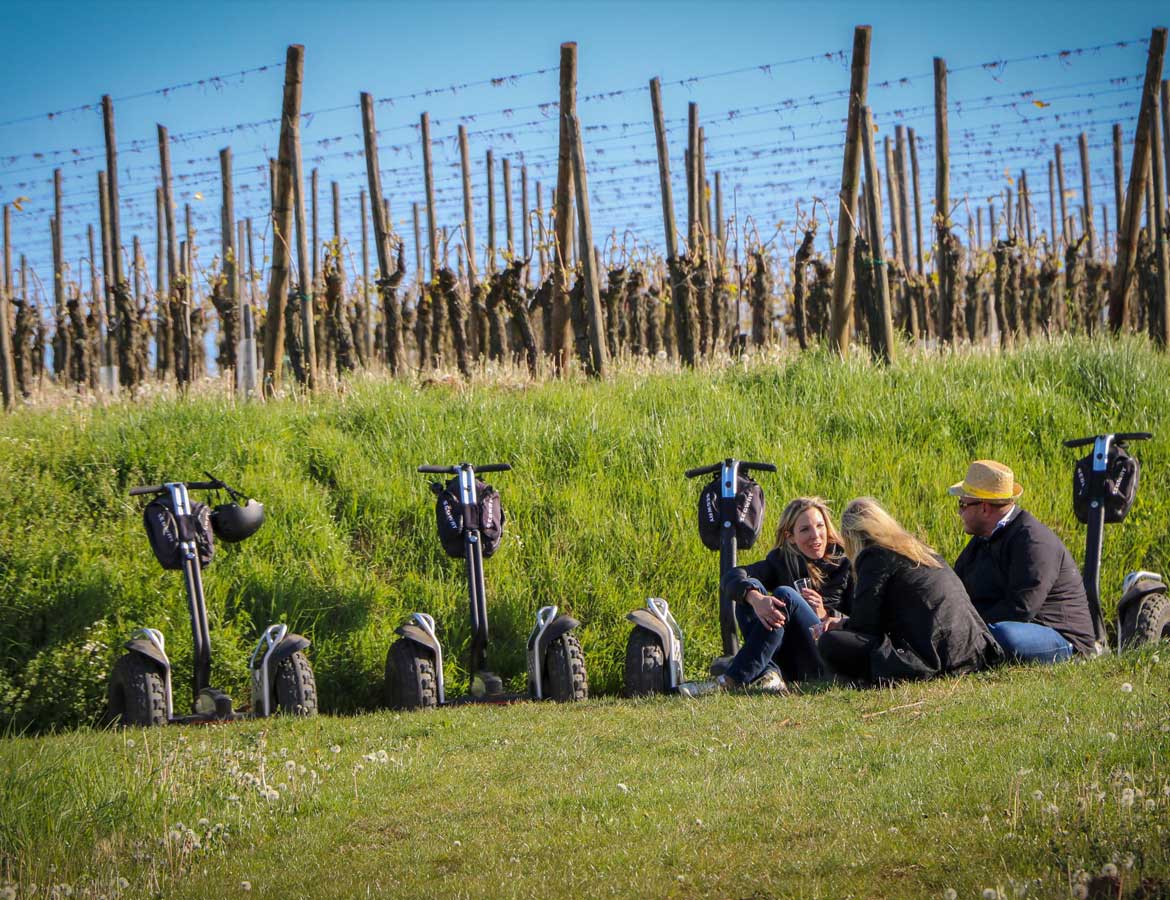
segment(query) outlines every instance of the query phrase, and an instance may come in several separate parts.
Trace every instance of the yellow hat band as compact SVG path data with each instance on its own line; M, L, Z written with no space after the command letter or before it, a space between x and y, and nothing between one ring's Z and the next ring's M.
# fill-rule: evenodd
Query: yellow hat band
M992 500L1001 500L1013 499L1014 494L1010 492L1006 495L1001 494L994 491L986 490L969 486L967 482L962 482L961 489L963 493L974 498Z

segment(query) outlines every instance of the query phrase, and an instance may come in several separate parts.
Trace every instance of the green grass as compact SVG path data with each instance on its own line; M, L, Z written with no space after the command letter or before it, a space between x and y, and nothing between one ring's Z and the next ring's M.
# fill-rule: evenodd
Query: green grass
M17 412L0 420L0 722L0 896L72 896L887 897L1073 896L1088 874L1116 864L1127 899L1170 895L1170 648L1047 669L1005 669L975 677L868 692L834 689L786 697L619 700L628 611L653 594L667 598L687 633L688 675L698 677L717 650L716 556L701 547L694 522L698 488L681 471L731 455L776 462L780 472L761 478L769 503L764 536L742 559L760 558L788 497L815 491L839 509L853 496L872 493L952 560L964 542L947 488L975 457L994 456L1012 465L1026 489L1025 503L1082 557L1084 532L1070 511L1071 453L1059 440L1103 430L1152 430L1158 438L1136 448L1144 468L1138 502L1126 523L1107 531L1103 577L1107 609L1126 570L1168 570L1170 361L1141 342L1065 341L997 355L910 356L888 369L811 352L686 373L625 371L610 381L470 386L356 381L339 394L241 406L214 397ZM125 732L94 731L110 667L134 628L151 624L167 632L181 706L191 665L187 614L179 576L156 567L130 486L198 476L207 468L265 501L270 521L246 544L219 548L206 580L216 658L213 681L245 699L251 641L274 618L308 635L324 709L362 715ZM594 700L575 706L458 707L418 715L378 711L384 657L395 627L414 609L434 613L445 645L449 691L463 691L468 637L461 565L443 555L434 533L432 497L416 464L511 461L516 470L492 477L509 513L504 543L487 567L494 665L516 685L523 680L522 646L536 608L552 602L579 618Z
M1165 649L1044 669L1017 669L880 691L832 690L788 697L717 696L630 701L606 699L568 706L531 704L245 723L234 726L72 733L0 741L0 885L37 898L67 884L75 896L206 898L211 897L824 897L941 898L949 887L960 897L1068 898L1085 877L1115 864L1127 898L1167 896L1170 884L1170 653Z
M769 503L763 536L741 559L756 560L768 549L782 504L797 494L820 493L839 511L851 497L871 493L952 560L965 540L945 487L962 477L969 459L991 455L1010 464L1027 490L1023 501L1082 557L1084 532L1071 513L1071 453L1059 440L1105 430L1151 429L1158 438L1135 447L1144 467L1139 498L1129 520L1107 531L1103 577L1107 609L1126 570L1170 571L1166 522L1170 520L1170 360L1141 341L1079 341L1036 344L1009 354L911 355L886 370L857 357L843 363L824 352L782 355L710 371L656 374L630 370L603 384L574 380L527 386L355 382L341 394L242 406L216 397L17 412L0 421L0 723L39 730L93 721L102 711L107 673L133 629L149 624L166 632L179 687L189 682L191 647L181 577L158 568L142 530L140 503L126 494L133 485L199 477L207 469L265 501L268 523L244 545L221 545L205 576L215 654L213 682L244 698L250 646L266 623L281 619L308 637L324 709L337 712L378 709L384 657L395 627L414 609L432 613L440 624L451 691L463 691L469 638L462 563L445 557L435 536L433 498L415 467L421 463L511 461L515 471L492 476L509 514L504 541L487 566L493 665L517 686L523 684L523 644L536 609L551 602L578 618L593 693L619 693L628 613L652 594L667 598L687 634L691 675L699 674L719 647L715 599L718 556L702 548L694 525L699 484L683 479L682 470L730 455L776 462L779 472L760 477Z

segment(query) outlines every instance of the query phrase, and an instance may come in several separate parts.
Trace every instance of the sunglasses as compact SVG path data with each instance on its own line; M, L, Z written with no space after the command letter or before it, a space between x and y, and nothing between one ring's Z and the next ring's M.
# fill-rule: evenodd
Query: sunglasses
M976 505L979 505L984 501L968 499L958 499L958 509L961 511Z

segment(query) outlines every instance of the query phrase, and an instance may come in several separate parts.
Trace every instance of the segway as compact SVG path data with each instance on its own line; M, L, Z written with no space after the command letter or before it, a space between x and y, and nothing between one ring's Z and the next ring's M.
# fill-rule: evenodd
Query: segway
M745 473L749 471L776 472L775 464L744 461L729 458L717 463L685 471L687 479L718 472L704 488L699 497L699 532L706 547L719 551L719 579L737 565L737 550L750 548L758 536L764 519L764 499L761 487ZM629 696L682 692L693 693L700 689L695 685L684 681L684 638L680 628L664 599L650 597L645 608L632 611L626 617L634 625L627 642L625 665L625 692ZM719 612L722 652L710 665L711 675L723 674L739 647L738 636L733 604L720 595Z
M432 481L431 488L436 495L436 515L440 538L448 555L465 559L471 627L471 695L449 700L445 690L442 648L432 616L417 611L395 631L400 637L390 646L387 657L384 684L386 700L392 708L408 710L471 702L505 703L528 699L564 702L587 699L588 690L584 656L574 631L580 622L559 612L556 606L542 606L526 645L528 690L526 694L504 692L502 679L488 668L486 659L489 635L483 560L493 554L503 534L504 512L497 491L475 477L479 473L511 471L507 463L476 466L462 462L454 466L419 466L417 472L452 475L446 485Z
M314 675L304 650L311 642L279 623L268 626L251 654L251 712L236 712L227 693L210 686L212 652L201 570L213 560L214 536L228 543L240 542L255 533L264 522L264 505L248 499L211 475L206 482L179 482L132 488L129 495L154 497L144 509L144 522L152 548L163 569L183 571L194 645L192 682L193 702L191 714L176 715L172 699L171 666L162 632L154 628L142 628L125 646L128 652L119 659L112 670L108 691L107 719L120 724L146 726L229 721L246 717L267 717L276 711L307 716L317 713L317 696ZM189 490L226 491L231 501L211 508L190 498Z
M1108 645L1100 603L1100 567L1105 525L1122 522L1132 506L1137 492L1140 468L1136 459L1127 452L1126 445L1130 441L1150 439L1152 434L1144 432L1097 435L1063 441L1069 449L1093 444L1092 452L1078 461L1074 470L1073 489L1074 511L1079 521L1087 525L1086 545L1083 579L1093 620L1099 650L1103 652ZM1162 575L1146 571L1134 571L1125 576L1117 609L1118 651L1170 639L1170 598Z

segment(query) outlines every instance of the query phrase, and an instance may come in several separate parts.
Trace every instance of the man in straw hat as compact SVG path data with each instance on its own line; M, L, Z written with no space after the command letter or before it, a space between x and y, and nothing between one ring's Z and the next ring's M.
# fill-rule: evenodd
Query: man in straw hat
M1008 655L1020 661L1058 662L1078 653L1095 653L1093 622L1081 576L1069 551L1050 529L1016 503L1024 491L1010 468L992 459L971 462L964 480L951 486L947 492L958 498L958 512L965 532L972 537L953 565L974 605Z

